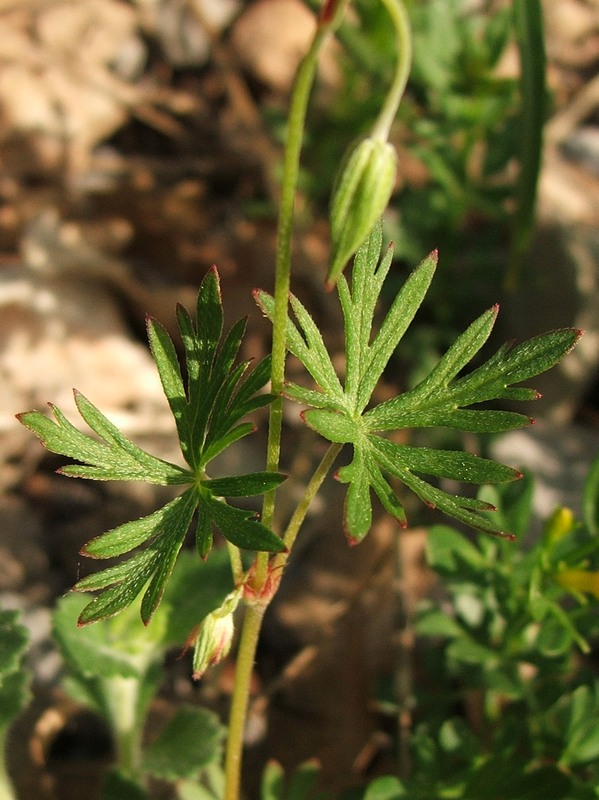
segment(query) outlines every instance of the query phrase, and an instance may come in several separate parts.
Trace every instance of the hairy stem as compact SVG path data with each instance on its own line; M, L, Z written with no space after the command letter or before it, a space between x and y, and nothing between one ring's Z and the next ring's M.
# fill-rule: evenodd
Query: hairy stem
M402 0L382 0L392 21L396 36L397 45L396 49L397 55L397 60L394 78L382 109L376 121L371 134L372 138L379 138L387 142L391 126L395 117L406 86L411 67L412 55L412 45L410 24L408 14Z
M282 422L282 401L280 397L284 384L286 346L285 335L290 284L292 237L295 199L299 167L299 162L308 100L314 77L318 54L326 31L318 27L310 49L300 64L293 89L288 124L283 170L281 200L278 222L278 238L275 275L271 383L271 391L278 397L270 406L269 432L267 456L267 470L274 471L278 470ZM266 526L272 526L274 516L275 494L274 490L265 495L262 520Z
M229 726L225 760L225 788L223 800L237 800L240 796L241 768L242 763L243 741L253 664L265 606L261 605L248 605L245 612L236 665L234 688L229 719Z
M341 450L343 445L334 442L328 448L320 463L311 478L288 524L283 537L287 551L276 556L274 562L274 567L284 567L297 535L311 504L337 456Z
M275 276L271 382L271 390L277 397L270 407L269 428L267 451L267 471L278 471L283 414L281 394L284 386L286 345L286 327L290 281L293 223L300 155L309 97L314 78L318 55L325 37L339 24L347 0L338 0L337 4L329 3L326 8L335 12L331 16L323 15L319 21L309 50L300 63L293 88L288 122L283 169L281 199L278 222L278 238ZM225 789L224 800L238 800L240 792L242 753L251 675L262 619L268 600L260 604L248 605L244 619L238 653L225 759ZM254 571L253 588L259 596L267 580L269 564L268 553L257 553ZM275 490L265 494L262 516L262 523L272 528L275 514Z

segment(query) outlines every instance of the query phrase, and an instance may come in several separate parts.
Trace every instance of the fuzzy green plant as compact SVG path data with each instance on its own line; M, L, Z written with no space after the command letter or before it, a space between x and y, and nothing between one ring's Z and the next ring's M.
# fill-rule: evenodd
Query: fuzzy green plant
M195 630L194 676L198 676L227 653L233 638L236 610L244 608L225 754L223 800L239 799L243 739L251 676L263 615L274 595L307 510L345 445L352 450L350 460L338 469L337 478L347 484L344 519L350 543L362 542L371 527L373 494L403 528L408 524L397 485L403 485L427 504L468 525L509 539L514 535L489 513L491 503L465 495L453 495L436 485L440 477L482 485L518 479L517 470L466 453L396 443L394 431L439 426L482 433L499 432L530 424L529 416L488 407L492 401L532 400L539 394L519 384L552 367L573 348L581 332L566 328L500 349L469 372L464 372L489 337L499 308L488 309L455 341L428 376L411 390L373 406L372 399L381 376L423 300L437 267L437 254L429 255L405 282L379 326L374 324L380 296L392 263L392 248L383 249L380 218L392 190L395 158L386 140L407 80L411 56L409 22L401 0L384 0L398 43L396 74L386 103L367 138L343 162L331 203L332 261L328 273L329 289L336 285L345 328L345 370L341 376L310 313L290 291L294 203L306 110L321 44L339 26L348 0L328 0L322 8L311 47L300 64L291 99L284 161L273 294L257 290L255 300L273 323L272 355L253 367L237 360L246 325L240 320L223 336L223 312L218 273L212 268L201 283L194 315L179 306L177 316L183 356L180 364L175 345L157 320L147 320L150 346L173 417L185 468L154 457L127 439L91 402L76 392L77 408L93 435L83 434L53 405L51 418L36 410L18 415L21 422L37 435L47 449L75 460L60 471L67 476L98 480L139 480L181 487L179 496L148 516L119 526L86 544L81 553L96 559L122 558L117 563L79 580L74 590L99 593L79 614L79 626L104 620L128 608L141 595L140 616L147 625L158 609L188 529L194 524L197 558L209 559L216 531L225 539L234 585L214 610L198 612ZM276 529L277 488L285 478L279 471L284 395L302 404L304 421L330 444L309 480L284 531ZM211 462L255 428L247 414L269 407L268 440L263 472L218 477ZM286 353L293 353L306 369L308 385L286 382ZM234 504L235 498L264 495L261 519ZM342 272L357 250L350 280ZM251 568L245 568L241 550L252 553ZM378 167L386 173L382 188L376 185Z
M15 800L15 795L7 769L6 754L11 722L26 705L30 698L31 671L25 666L24 658L29 640L29 632L21 622L17 611L0 609L0 800Z

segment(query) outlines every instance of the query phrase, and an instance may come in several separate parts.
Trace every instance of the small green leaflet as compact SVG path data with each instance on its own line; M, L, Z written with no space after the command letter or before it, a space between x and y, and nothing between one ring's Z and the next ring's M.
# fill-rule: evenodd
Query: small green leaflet
M96 436L81 433L55 406L50 405L54 420L37 411L18 414L18 420L36 434L47 449L80 462L60 468L63 475L98 480L138 480L163 485L181 485L187 487L180 495L145 518L125 523L85 544L81 554L100 560L130 554L127 559L80 580L74 588L78 591L100 591L79 616L80 626L115 615L128 605L144 590L140 614L146 625L159 604L186 534L196 517L196 548L203 559L209 555L215 528L236 547L277 553L285 549L279 536L256 520L253 512L230 505L224 498L255 496L275 489L285 478L277 472L262 472L210 479L206 471L209 462L231 444L255 430L252 423L242 421L247 414L272 402L272 395L262 391L270 376L270 359L264 359L248 372L250 362L236 363L245 328L245 320L240 320L223 336L223 310L217 269L210 269L199 289L195 320L183 306L177 307L177 318L183 344L186 378L185 382L175 347L163 326L151 317L147 322L149 342L167 400L174 417L186 468L158 459L131 442L81 393L75 392L77 409Z
M345 503L345 524L350 543L357 543L366 535L372 524L372 491L376 494L383 506L403 527L407 525L404 509L387 477L397 478L427 504L470 526L502 537L513 538L486 514L495 507L478 499L453 495L431 484L424 476L465 481L475 484L499 483L519 478L521 474L509 467L466 453L400 445L379 434L407 428L441 426L476 432L500 432L529 425L531 418L511 411L473 409L469 406L496 399L531 400L539 397L535 390L515 385L553 367L576 343L582 333L574 329L558 329L514 346L505 345L471 373L461 377L461 372L487 341L497 316L498 305L486 311L461 334L427 377L413 389L366 410L376 386L390 358L413 319L431 283L437 264L437 252L431 254L413 271L394 300L378 332L372 333L375 310L394 255L389 247L381 258L382 229L379 223L356 255L350 284L342 275L337 287L344 318L346 375L342 386L318 328L302 303L292 295L290 302L295 319L287 320L287 349L303 363L318 388L310 389L291 382L286 388L286 395L309 408L301 414L306 423L329 441L353 446L353 459L338 471L338 479L348 485ZM266 316L272 320L275 300L265 292L256 292L255 297Z

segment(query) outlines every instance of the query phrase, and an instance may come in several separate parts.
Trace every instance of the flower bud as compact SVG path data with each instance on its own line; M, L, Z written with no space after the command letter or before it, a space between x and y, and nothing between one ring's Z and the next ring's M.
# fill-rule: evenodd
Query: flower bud
M575 526L575 521L573 511L566 507L557 507L544 525L544 540L553 546L566 535L572 532Z
M394 185L397 168L397 155L392 145L385 141L369 137L360 140L353 146L344 160L336 180L331 203L330 214L332 245L331 262L327 279L327 286L333 287L347 262L363 243L388 204Z
M239 590L235 590L225 598L221 606L206 616L199 627L197 638L195 643L193 659L193 679L199 680L210 666L218 663L229 653L233 639L234 631L234 612L238 604L241 595Z
M599 571L571 568L565 568L558 571L555 575L556 582L565 589L576 592L592 594L599 599Z

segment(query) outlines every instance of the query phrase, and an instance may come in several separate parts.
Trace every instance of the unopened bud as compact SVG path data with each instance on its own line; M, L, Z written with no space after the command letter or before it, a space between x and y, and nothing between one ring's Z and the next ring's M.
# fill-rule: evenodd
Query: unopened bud
M221 606L206 616L200 625L194 649L193 662L193 678L198 681L210 666L218 663L228 655L232 644L234 632L234 612L238 604L241 595L240 590L236 590L226 597Z
M354 145L342 164L333 193L330 212L332 247L331 261L326 284L331 287L336 283L347 262L363 243L388 204L394 185L397 168L397 155L392 145L382 139L364 138Z
M559 541L566 535L572 532L575 525L574 515L571 509L564 507L557 507L554 511L544 525L544 535L545 541L552 545L556 544Z

